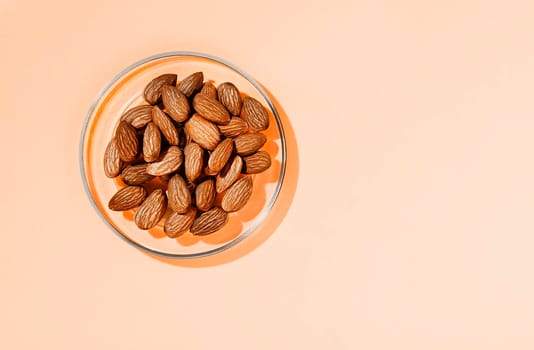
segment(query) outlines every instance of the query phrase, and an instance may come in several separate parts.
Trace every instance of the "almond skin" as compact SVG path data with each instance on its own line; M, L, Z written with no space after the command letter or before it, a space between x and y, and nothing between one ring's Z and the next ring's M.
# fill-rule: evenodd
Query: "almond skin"
M147 124L144 132L143 141L143 157L146 162L153 162L158 160L160 152L161 146L161 135L158 127L152 122Z
M184 151L184 165L185 175L189 182L193 182L201 175L203 167L204 159L204 150L197 143L191 142L185 146Z
M141 185L153 179L155 177L149 174L148 174L146 170L147 164L141 164L137 165L132 165L127 167L123 170L121 175L122 179L126 184L131 185Z
M178 132L176 128L169 117L158 107L154 106L152 113L153 122L157 125L163 135L170 145L175 145L175 146L179 144L179 136Z
M241 97L239 91L235 85L229 82L225 82L220 85L217 89L218 96L219 100L226 109L233 115L239 115L241 111L242 103Z
M176 238L180 236L186 232L190 228L194 221L197 212L195 208L191 208L183 214L172 212L166 220L164 226L164 231L168 237L172 238Z
M264 106L260 102L253 98L248 96L243 99L243 104L241 112L241 118L246 121L251 130L255 131L259 131L267 129L269 125L269 118L268 113Z
M118 126L115 135L116 142L118 151L121 159L126 162L130 162L136 159L138 151L138 141L136 132L134 128L129 124L125 121L121 121Z
M115 138L113 138L108 144L105 151L104 156L104 171L107 177L113 178L117 176L120 172L123 165L123 161L121 160Z
M185 124L185 131L193 141L200 145L203 148L209 150L213 150L217 145L220 141L220 136L219 131L216 125L199 115L195 113Z
M227 137L236 137L247 132L248 128L248 126L245 121L238 117L232 117L228 123L224 125L218 125L219 131Z
M253 181L251 176L245 176L235 182L226 192L223 197L221 204L222 209L228 212L234 212L239 210L247 203L250 198L252 194L253 186Z
M148 117L151 121L152 107L151 105L141 105L132 108L128 110L121 116L120 120L123 121L123 120L131 124L134 120L139 119L147 118Z
M143 187L139 186L128 186L119 190L110 200L108 206L110 210L117 211L123 211L132 209L139 206L143 202L147 196L147 192Z
M170 146L166 153L162 158L161 161L148 164L147 167L147 173L148 173L154 176L160 176L164 175L169 174L175 171L179 168L183 161L183 154L180 148L176 146Z
M259 152L244 158L245 168L245 172L248 174L255 174L263 172L271 166L271 158L268 152L263 151L259 151Z
M155 105L161 98L161 91L163 86L168 85L176 85L177 75L175 74L164 74L155 78L150 82L147 85L144 90L144 97L146 101L150 104Z
M146 230L154 227L161 219L166 212L167 204L166 200L165 195L161 189L156 189L147 197L136 212L134 219L137 226L141 229Z
M189 231L194 235L198 235L200 236L210 234L215 232L222 228L226 223L228 219L228 215L225 211L218 207L214 208L201 214L193 223Z
M195 195L196 205L199 210L204 211L211 209L215 200L216 196L215 186L213 179L209 178L198 185L195 190Z
M204 94L214 99L218 99L217 89L216 88L213 84L213 83L209 81L204 83L202 88L199 94Z
M164 86L162 89L162 99L165 110L170 117L174 120L178 122L184 122L188 118L190 111L190 107L187 98L179 89L174 86Z
M187 211L191 204L191 194L184 179L178 174L176 174L169 180L168 185L167 191L168 199L168 203L172 210L177 213L183 214Z
M243 161L240 156L236 155L232 160L232 161L225 166L222 171L220 171L216 178L216 192L221 193L230 187L237 179L241 173L243 165Z
M229 122L230 116L228 112L224 106L218 101L204 94L197 94L193 100L193 107L195 111L206 119L219 124L224 124Z
M234 139L235 148L237 153L243 156L252 154L259 150L267 142L267 138L264 134L260 133L254 133L252 134L244 134L239 136Z
M177 87L185 96L189 97L202 88L204 78L202 72L197 72L188 76L179 83Z
M232 139L227 138L220 142L216 147L211 153L208 162L208 170L207 168L208 175L214 175L218 173L226 164L232 153L233 149L233 143Z

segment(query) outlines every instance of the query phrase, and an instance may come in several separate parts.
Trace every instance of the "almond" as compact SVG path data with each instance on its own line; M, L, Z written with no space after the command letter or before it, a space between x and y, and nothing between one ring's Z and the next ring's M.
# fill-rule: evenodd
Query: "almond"
M248 174L255 174L263 172L271 166L271 158L268 152L263 151L259 151L259 152L244 158L245 166L245 172Z
M148 123L144 132L143 141L143 157L146 162L153 162L158 160L160 152L161 146L161 135L158 127L152 122Z
M145 87L144 92L144 96L146 101L150 104L156 104L160 100L162 87L166 85L175 85L177 78L177 74L164 74L155 78Z
M188 97L192 96L192 94L201 89L204 77L202 72L197 72L190 75L181 81L177 86L177 87L184 95Z
M141 105L132 108L128 110L121 116L120 120L123 121L123 120L131 124L132 124L133 120L146 118L147 116L151 119L152 110L152 106L150 105Z
M209 81L204 83L202 88L200 92L198 93L207 95L210 97L214 99L218 99L217 89L216 88L213 84L213 83Z
M239 115L241 111L242 103L241 97L239 91L235 85L229 82L225 82L220 85L217 89L218 96L219 100L229 112L233 115Z
M268 138L264 134L260 133L255 133L251 134L244 134L239 136L234 139L235 148L237 153L240 155L249 155L254 153L260 149L266 142Z
M195 190L195 195L196 205L199 210L203 211L207 211L212 207L216 197L216 193L213 179L209 178L198 185Z
M147 164L141 164L137 165L132 165L127 167L123 170L121 175L124 182L129 185L141 185L153 179L155 177L149 174L148 174L146 170Z
M149 114L144 114L139 116L134 119L131 123L132 126L138 129L145 127L148 123L152 121L152 115L151 113Z
M193 100L193 107L198 114L202 115L206 119L219 124L225 124L230 120L230 116L228 112L224 106L218 101L204 94L197 94Z
M219 193L223 192L231 186L237 179L241 173L243 165L243 161L240 156L236 155L230 163L220 171L216 178L216 192Z
M120 172L123 165L123 163L120 157L115 137L108 143L104 155L104 171L107 177L113 178L117 176Z
M129 124L125 121L121 121L118 126L115 134L116 142L119 154L121 159L126 162L130 162L136 159L137 154L138 150L138 141L136 132L134 128Z
M164 231L168 237L173 238L179 237L189 229L193 223L197 212L195 208L191 208L183 214L172 212L166 220L164 226Z
M207 171L208 175L214 175L218 173L226 164L232 153L233 149L233 143L232 139L227 138L220 142L216 147L211 153L209 157L208 163L208 167Z
M203 168L204 158L204 152L202 148L197 143L191 142L185 146L184 151L184 168L186 177L191 183L195 181L201 174Z
M221 205L222 209L228 212L232 212L240 210L248 201L252 195L253 185L253 181L251 176L245 176L238 180L227 190L222 199Z
M179 168L183 161L183 154L180 148L176 146L170 146L166 153L162 158L161 161L148 164L147 167L147 173L156 176L160 176L164 175L169 174L175 171Z
M184 179L178 174L176 174L169 180L168 185L167 191L168 199L168 203L172 210L175 212L183 214L187 211L191 204L191 194Z
M162 89L162 99L165 110L169 116L173 119L178 122L184 122L188 118L190 111L190 107L187 98L179 89L174 86L164 86Z
M225 211L218 207L214 208L201 214L193 223L190 229L190 232L195 235L205 235L213 233L217 231L223 227L226 223L228 219L228 215Z
M248 127L245 121L238 117L232 117L228 123L224 125L219 125L218 127L221 133L225 135L227 137L234 137L238 136L247 132Z
M207 120L198 114L195 113L185 124L185 131L193 141L199 144L203 148L208 150L212 150L216 147L220 140L220 136L218 128L211 122Z
M179 144L179 135L177 130L170 118L158 107L154 105L153 109L152 114L153 121L158 127L165 138L170 144L175 146Z
M156 226L166 212L167 204L166 200L165 195L161 189L156 189L147 197L136 212L134 219L137 226L141 229L147 230Z
M139 186L128 186L119 190L110 200L108 206L110 210L117 211L123 211L132 209L139 206L143 202L147 196L147 192L143 187Z
M269 125L269 118L268 113L264 106L260 102L253 98L248 96L243 99L243 104L241 112L241 116L247 123L251 130L255 131L259 131L267 129Z

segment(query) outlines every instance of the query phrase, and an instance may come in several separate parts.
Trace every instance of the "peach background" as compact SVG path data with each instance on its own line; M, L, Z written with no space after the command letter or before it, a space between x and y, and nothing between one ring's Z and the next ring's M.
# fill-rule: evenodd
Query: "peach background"
M2 38L0 89L2 128L2 242L0 250L0 349L140 349L164 347L191 349L495 349L534 349L534 325L534 116L534 3L530 1L370 1L253 1L79 2L3 0L0 4L0 31ZM293 174L299 181L291 204L290 194L281 205L290 208L274 233L242 257L216 262L200 262L195 267L167 263L145 255L116 237L94 212L83 190L78 167L78 144L83 118L97 92L119 70L142 57L170 50L196 50L224 57L252 74L270 90L284 108L295 132L299 163Z

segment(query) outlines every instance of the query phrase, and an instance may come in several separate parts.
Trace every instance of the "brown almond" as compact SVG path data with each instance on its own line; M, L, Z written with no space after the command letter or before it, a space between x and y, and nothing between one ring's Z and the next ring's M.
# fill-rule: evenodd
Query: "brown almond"
M121 121L119 124L115 133L116 142L119 154L121 159L126 162L130 162L136 159L137 154L138 150L138 141L136 132L134 128L129 124L125 121Z
M137 165L132 165L128 166L123 170L121 175L122 179L126 184L131 185L141 185L153 179L155 177L149 174L148 174L146 170L147 164L141 164Z
M247 132L248 127L245 121L238 117L232 117L228 123L224 125L218 125L219 131L227 137L236 137Z
M138 129L140 129L144 127L150 122L152 121L152 114L143 114L134 119L131 123L132 126Z
M180 236L186 232L190 228L194 221L197 212L195 208L191 208L186 212L182 214L172 212L166 220L164 226L164 231L168 237L172 238L176 238Z
M185 181L178 173L169 180L167 189L168 203L173 211L181 214L185 213L191 205L191 194Z
M263 172L271 166L271 158L268 152L263 151L259 151L259 152L244 158L245 168L245 172L248 174L255 174Z
M146 190L141 186L128 186L119 190L110 200L108 206L110 210L117 211L123 211L132 209L139 206L143 202L147 196Z
M189 182L193 182L201 175L203 167L204 159L204 152L202 148L197 143L191 142L185 146L184 151L184 165L185 175Z
M187 98L179 89L174 86L164 86L162 89L162 99L165 110L169 116L173 119L178 122L184 122L188 118L190 111L190 107Z
M175 74L164 74L155 78L150 82L147 85L144 90L144 96L146 101L150 104L156 104L161 98L161 91L163 86L168 85L176 85L177 75Z
M158 107L154 105L152 113L153 122L157 125L163 135L170 145L175 145L175 146L179 144L179 135L177 130L170 118Z
M147 124L144 132L143 141L143 157L146 162L153 162L158 160L160 152L161 146L161 135L158 127L152 122Z
M217 175L216 180L216 192L221 193L230 187L238 178L241 173L243 166L243 162L242 158L237 154Z
M134 219L137 226L141 229L146 230L152 228L157 225L165 213L167 208L167 203L164 192L160 189L156 189L148 196L140 206L136 212Z
M176 146L170 146L166 153L162 158L161 161L148 164L147 167L147 173L148 173L154 176L160 176L164 175L169 174L175 171L179 168L183 161L183 154L180 148Z
M199 210L203 211L207 211L212 207L216 197L215 185L213 179L209 178L198 185L195 190L195 195L196 205Z
M228 138L220 142L216 147L211 153L209 157L208 163L208 167L207 171L208 175L214 175L218 173L226 164L232 153L233 149L233 143L232 139Z
M213 84L213 83L209 81L204 83L202 88L200 92L198 93L207 95L210 97L214 99L218 99L217 89L216 88Z
M219 85L217 89L218 96L219 100L229 112L233 115L239 115L241 111L242 103L241 97L239 91L235 85L229 82L226 82Z
M123 161L121 160L117 145L115 137L108 143L104 155L103 163L104 167L104 171L107 177L113 178L117 176L120 172L123 165Z
M193 107L198 114L202 115L206 119L219 124L225 124L230 120L230 116L228 112L224 106L218 101L204 94L196 94L193 100Z
M212 150L216 147L220 140L220 136L219 131L216 125L199 115L200 114L195 113L185 124L185 131L191 139L205 149Z
M253 185L253 181L251 176L245 176L238 180L227 190L222 199L221 205L222 209L228 212L232 212L240 210L248 201L252 195Z
M252 154L259 150L266 142L268 138L264 134L260 133L253 133L251 134L244 134L239 136L234 139L235 148L237 153L243 156Z
M241 118L246 121L251 130L255 131L259 131L267 129L269 125L269 118L268 113L266 109L260 102L255 99L248 96L243 99L243 104L241 112Z
M151 121L152 110L152 106L150 105L139 105L128 110L121 116L120 120L123 121L123 120L131 124L134 120L139 119L150 118Z
M202 88L204 78L202 72L197 72L188 76L179 83L177 87L185 96L189 97Z
M214 208L201 214L193 223L189 231L194 235L205 235L213 233L221 229L226 223L228 219L228 215L225 211L218 207Z

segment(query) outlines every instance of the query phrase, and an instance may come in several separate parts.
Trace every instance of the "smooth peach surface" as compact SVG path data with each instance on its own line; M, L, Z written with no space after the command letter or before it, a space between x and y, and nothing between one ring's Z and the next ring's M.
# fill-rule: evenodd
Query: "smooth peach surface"
M199 349L530 350L534 348L534 25L533 1L417 0L395 1L125 1L41 1L5 0L0 2L1 63L0 68L1 164L0 349ZM288 126L288 175L278 207L263 230L219 256L198 260L174 261L152 258L127 244L110 231L91 206L81 183L78 146L83 120L98 91L120 70L137 60L156 53L177 50L201 51L225 58L256 77L278 101Z

